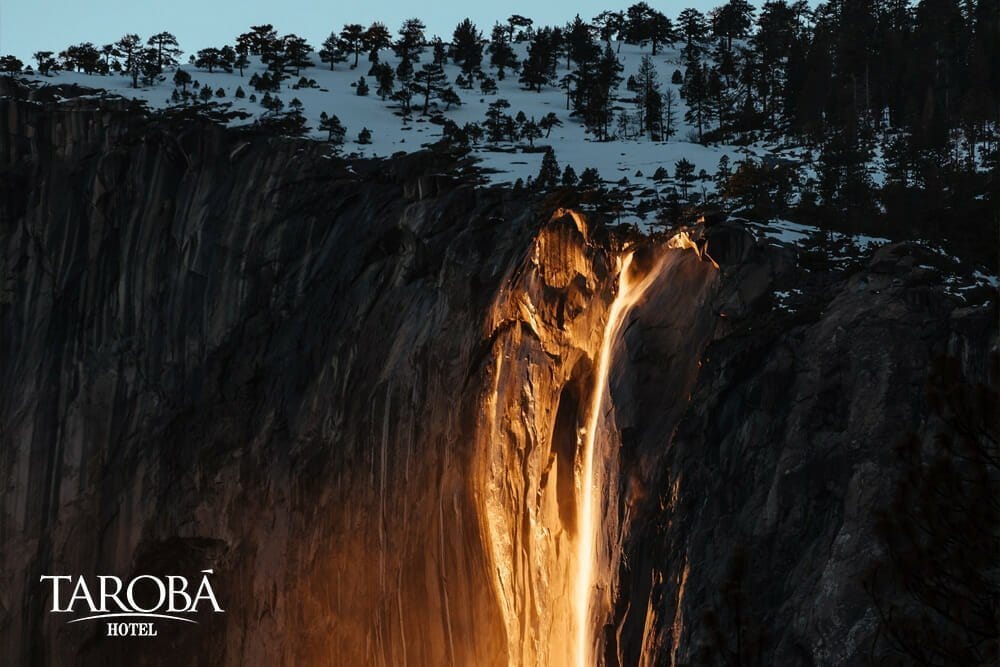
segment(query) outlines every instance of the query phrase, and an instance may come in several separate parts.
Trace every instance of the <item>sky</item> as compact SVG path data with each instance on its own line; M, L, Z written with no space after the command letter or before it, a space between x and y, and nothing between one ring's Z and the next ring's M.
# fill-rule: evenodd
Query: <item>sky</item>
M394 33L404 19L417 16L428 25L428 36L438 34L447 39L458 22L468 15L487 36L493 23L512 14L525 15L539 24L562 25L578 13L586 20L606 9L623 9L635 0L558 0L539 3L531 0L508 0L502 3L439 1L368 0L359 4L309 0L0 0L0 55L12 53L28 63L34 51L47 50L57 52L72 44L89 41L98 46L115 41L130 31L144 37L166 29L176 35L186 55L208 46L220 46L230 42L252 24L272 23L280 34L294 33L304 37L316 46L334 29L339 31L344 23L368 24L376 20L386 23ZM725 0L647 0L652 6L673 18L684 8L690 6L706 11Z

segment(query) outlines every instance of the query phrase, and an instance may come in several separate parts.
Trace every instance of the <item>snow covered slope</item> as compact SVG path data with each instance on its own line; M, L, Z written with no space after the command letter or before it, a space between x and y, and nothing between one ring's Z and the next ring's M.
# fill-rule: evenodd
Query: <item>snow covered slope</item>
M745 146L697 143L695 129L683 120L687 109L676 84L671 83L675 71L684 71L679 47L663 49L653 58L662 92L673 89L676 105L674 121L677 132L670 140L654 142L645 137L598 141L568 109L565 91L551 84L539 92L525 90L513 72L497 82L498 93L486 95L477 87L471 90L454 85L462 104L448 108L433 99L430 106L460 126L470 122L483 123L489 104L502 97L511 104L504 112L538 120L553 112L563 124L529 146L528 141L491 143L480 142L472 148L488 181L500 184L537 176L542 158L541 147L552 146L561 169L570 164L579 176L585 168L595 168L603 180L632 195L618 219L649 231L655 217L652 210L671 190L684 191L684 202L702 201L716 189L712 177L724 155L732 165L742 159L773 160L796 169L801 184L816 183L816 152L801 146L759 142ZM307 135L319 141L327 137L319 128L321 114L336 115L347 129L343 153L369 157L388 157L395 153L417 151L441 138L443 128L419 107L423 99L414 98L412 112L404 119L399 103L378 97L376 79L367 74L371 64L364 55L356 68L341 62L332 70L313 53L314 66L301 70L301 76L315 81L315 87L298 87L299 76L288 76L277 94L287 109L294 98L299 100L311 131ZM202 87L223 91L225 96L211 98L250 115L232 125L250 124L267 113L249 79L268 70L255 56L243 72L207 71L188 64L180 66ZM146 101L151 108L161 109L178 104L172 100L174 71L168 71L156 86L131 88L131 79L120 74L100 75L66 72L28 77L39 86L70 84L105 90L109 94ZM638 71L643 56L651 55L650 48L623 43L612 44L623 67L615 110L635 113L634 94L627 89L626 80ZM766 225L750 225L771 241L811 248L823 234L820 229L774 219ZM889 243L888 239L861 236L843 237L843 257L856 257L875 246ZM695 182L683 185L674 178L677 161L684 159L694 164ZM882 183L881 156L877 153L868 169L874 182ZM450 60L443 68L452 83L462 72ZM395 68L399 61L391 50L380 51L379 58ZM364 76L371 92L366 96L357 95L357 82ZM484 53L483 71L497 80L497 70L488 65L489 55ZM527 43L513 45L521 62L527 56ZM366 127L371 133L371 143L358 143L358 134ZM432 60L432 50L427 46L415 68ZM563 58L556 73L557 80L571 70ZM661 167L669 174L667 179L653 180L654 173ZM234 96L241 87L246 97Z
M691 141L694 129L684 122L685 106L679 95L679 86L670 83L674 70L683 71L679 50L667 48L653 57L662 90L673 88L677 99L676 124L677 132L670 141L652 142L648 138L596 141L567 108L565 91L553 86L544 87L541 93L522 89L515 73L498 82L498 94L484 96L478 89L468 90L454 86L463 103L444 112L444 116L460 124L483 121L489 104L500 97L510 102L509 114L522 113L537 120L553 111L564 124L553 129L549 137L536 140L536 146L553 146L561 168L570 163L578 174L588 167L595 167L605 181L618 182L625 176L634 187L654 187L653 174L661 165L673 176L675 163L683 158L695 164L695 173L714 174L723 154L732 162L748 154L759 157L780 151L778 147L759 144L743 147L720 145L705 146ZM344 152L368 156L388 156L399 151L414 151L441 137L441 126L429 122L416 105L409 122L402 122L397 103L377 97L374 77L366 77L370 64L364 56L355 70L339 62L333 72L314 55L315 67L302 70L301 75L316 80L317 88L292 88L298 77L288 77L277 95L287 107L294 97L301 101L314 138L321 139L326 135L318 129L320 113L336 114L348 130ZM49 77L33 76L40 85L73 83L148 102L154 109L171 105L173 71L167 73L166 80L153 87L132 89L129 78L116 74L105 76L61 71ZM225 90L225 98L212 98L253 115L244 124L267 112L258 102L248 101L254 91L249 83L250 76L267 70L254 56L251 65L243 74L217 71L211 73L188 64L181 67L203 86ZM475 151L491 174L491 182L512 182L538 174L542 153L510 151L528 142L480 145ZM618 52L625 80L637 71L643 55L649 55L651 49L622 43ZM620 83L618 107L634 112L633 95ZM357 80L364 75L372 92L363 97L356 94ZM373 133L369 145L357 143L358 133L365 127ZM460 73L459 67L449 62L444 70L452 82ZM380 53L381 60L395 66L399 60L389 50ZM712 181L695 183L695 189L712 191ZM520 59L525 57L526 43L514 44ZM484 58L484 71L496 79L496 69L490 68ZM240 99L233 97L238 87L242 87L248 97ZM557 78L569 71L564 60L559 66ZM431 61L430 49L425 49L421 62Z

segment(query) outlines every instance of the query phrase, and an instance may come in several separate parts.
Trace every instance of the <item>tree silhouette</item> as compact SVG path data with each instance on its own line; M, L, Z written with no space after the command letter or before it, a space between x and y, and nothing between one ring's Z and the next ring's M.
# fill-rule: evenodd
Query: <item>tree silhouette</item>
M535 186L540 190L547 190L556 187L559 183L561 179L561 173L553 150L549 147L545 153L542 160L539 173L535 181Z
M423 96L424 100L422 107L422 114L428 114L430 99L439 95L441 91L445 89L448 81L441 65L434 63L426 63L414 74L413 81L414 91Z
M168 67L173 67L177 65L179 56L183 53L179 47L177 39L172 33L164 31L152 35L147 41L147 45L156 49L156 59L158 66L162 69Z
M361 51L365 49L365 28L359 24L345 24L340 33L341 47L343 51L354 55L354 61L352 68L357 67Z
M141 68L141 41L138 34L130 33L123 36L116 44L116 49L121 53L121 57L125 59L122 65L122 72L126 75L131 77L132 81L132 87L137 89Z
M177 69L174 75L173 80L175 86L181 87L183 94L187 92L186 88L192 82L192 78L188 72L182 69Z
M321 61L329 64L330 70L334 70L335 64L339 62L343 62L347 60L347 55L343 52L341 39L337 33L331 32L329 36L324 40L318 53Z
M364 35L364 46L370 53L370 61L376 62L379 51L390 47L392 42L391 34L388 28L383 24L379 22L373 22L367 29Z
M473 84L474 74L479 71L482 63L482 35L472 21L466 17L456 28L453 33L451 47L451 56L454 62L460 66L467 83L466 87L471 88Z
M339 119L336 115L329 115L322 111L320 118L319 129L328 133L327 137L327 141L332 144L335 148L339 148L343 144L346 134L346 129Z

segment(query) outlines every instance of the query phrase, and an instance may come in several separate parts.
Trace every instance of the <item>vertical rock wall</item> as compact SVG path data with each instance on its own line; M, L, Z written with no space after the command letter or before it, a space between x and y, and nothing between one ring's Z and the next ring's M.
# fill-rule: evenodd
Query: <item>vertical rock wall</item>
M321 145L231 132L194 121L164 121L85 102L55 106L0 99L0 342L0 663L34 665L566 665L570 659L572 562L579 493L575 467L603 329L616 288L616 243L570 215L548 216L524 198L454 182L431 154L347 165L327 158ZM602 528L593 616L598 661L609 666L723 662L738 627L753 633L751 664L847 664L861 659L875 634L873 610L856 576L877 554L872 512L887 498L893 436L927 421L922 389L928 361L939 352L957 355L971 377L980 377L995 340L996 305L963 305L917 275L919 248L887 247L854 274L821 278L795 267L794 256L755 244L743 231L725 225L709 235L720 272L689 250L673 250L662 276L629 314L613 344L614 361L599 426ZM213 567L225 614L203 614L194 628L163 624L156 639L108 640L101 627L48 613L40 574L190 574ZM770 308L767 295L782 280L817 286L810 307L789 315ZM746 605L732 608L733 585Z

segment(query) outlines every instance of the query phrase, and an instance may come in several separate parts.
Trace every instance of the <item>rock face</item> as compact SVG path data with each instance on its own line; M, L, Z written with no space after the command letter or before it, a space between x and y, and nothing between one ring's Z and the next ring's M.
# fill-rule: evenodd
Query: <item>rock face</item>
M721 319L706 353L687 408L672 434L662 430L655 407L641 411L634 438L659 445L661 457L650 486L660 491L639 530L630 532L625 548L632 566L624 574L632 591L645 584L651 591L648 611L619 601L619 626L628 630L617 664L729 664L738 653L751 664L859 664L888 650L875 639L877 613L861 579L874 558L881 556L873 514L887 505L897 463L892 449L904 431L921 429L929 418L924 391L929 359L945 353L959 358L968 377L987 382L988 354L997 350L995 302L971 308L933 286L917 268L932 254L917 246L902 244L883 247L851 276L818 276L794 267L787 252L756 246L731 229L722 229L708 241L723 269L715 304ZM792 280L809 295L796 313L776 311L768 306L768 286ZM641 387L648 405L664 399L658 385ZM658 366L671 357L669 349L641 363ZM659 338L656 332L637 333L647 340Z
M554 215L506 192L461 184L428 154L346 166L315 144L239 134L191 121L163 123L121 110L1 100L0 110L0 424L0 656L5 664L254 665L571 665L578 515L580 442L592 400L603 332L619 284L620 241L569 213ZM708 641L701 618L707 608L733 627L740 623L718 594L737 561L745 560L746 615L760 624L760 664L849 664L867 652L875 617L856 576L874 553L871 510L885 495L892 439L923 421L922 382L932 354L954 352L975 377L995 339L995 308L967 308L914 276L914 246L887 247L854 276L828 276L809 307L787 315L768 307L769 293L781 281L810 280L788 252L758 245L738 227L709 229L708 248L721 270L690 249L645 248L634 257L666 267L614 333L607 396L599 399L599 517L590 631L596 661L610 665L689 664ZM162 623L157 638L107 639L102 623L65 623L38 582L42 574L194 573L212 567L224 614L202 613L198 625Z
M5 169L26 183L7 197L2 242L8 290L2 318L3 528L3 654L18 663L243 664L502 664L504 626L492 591L468 477L485 356L483 332L500 281L530 247L535 219L496 193L461 187L432 198L438 180L422 166L402 162L359 176L324 158L317 144L248 139L210 128L163 128L145 121L84 110L51 112L23 103L3 106ZM217 570L226 614L204 620L197 631L161 625L167 635L143 646L102 638L103 629L49 615L37 580L42 573L117 574L172 568L175 561Z

